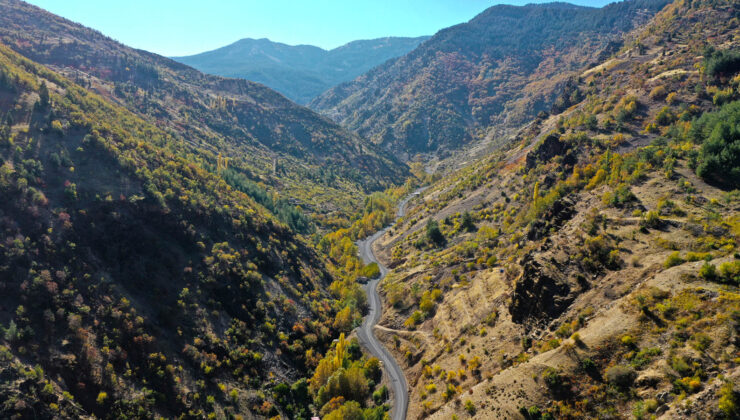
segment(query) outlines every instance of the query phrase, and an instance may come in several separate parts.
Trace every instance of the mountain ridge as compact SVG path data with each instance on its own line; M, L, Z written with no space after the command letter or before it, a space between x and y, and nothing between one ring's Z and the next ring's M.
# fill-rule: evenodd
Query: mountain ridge
M352 81L344 83L326 92L312 101L309 106L376 143L410 159L415 154L457 149L485 136L493 128L516 128L542 110L547 112L574 72L586 65L595 62L602 52L612 50L621 33L644 21L666 4L665 0L617 2L601 8L545 4L521 6L499 5L491 7L468 22L444 29L406 55L389 61Z
M356 40L329 50L310 45L290 45L265 38L245 38L220 48L188 56L170 57L177 61L190 65L204 72L224 76L241 78L257 82L273 88L299 103L304 104L331 87L354 78L389 59L402 55L429 38L430 37L387 37L364 40Z

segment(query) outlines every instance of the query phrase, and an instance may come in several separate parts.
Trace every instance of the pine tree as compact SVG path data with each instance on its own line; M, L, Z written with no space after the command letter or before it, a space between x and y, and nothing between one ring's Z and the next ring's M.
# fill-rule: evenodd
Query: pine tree
M45 82L42 82L42 83L39 90L39 96L40 98L38 103L40 109L45 109L49 106L50 102L50 98L48 89Z

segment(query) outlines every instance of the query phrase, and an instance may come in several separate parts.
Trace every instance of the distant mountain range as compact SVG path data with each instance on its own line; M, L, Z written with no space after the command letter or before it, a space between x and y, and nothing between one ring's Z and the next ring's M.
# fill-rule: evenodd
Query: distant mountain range
M241 78L261 83L278 91L298 103L305 104L323 92L343 82L349 81L390 59L405 55L430 37L427 36L413 38L401 37L391 37L354 41L332 50L326 50L312 45L301 45L293 46L271 41L265 38L259 39L246 38L219 49L185 57L173 57L173 59L207 73L229 77Z

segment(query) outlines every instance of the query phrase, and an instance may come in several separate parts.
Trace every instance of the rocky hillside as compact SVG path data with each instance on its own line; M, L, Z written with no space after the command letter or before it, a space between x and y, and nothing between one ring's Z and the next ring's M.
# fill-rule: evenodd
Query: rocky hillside
M490 132L500 133L520 126L541 112L550 110L563 87L569 84L575 71L590 63L595 63L619 49L622 33L645 21L668 2L663 0L631 0L596 9L557 3L518 7L505 5L491 7L470 21L441 31L409 54L380 66L355 80L332 89L311 102L310 106L382 146L400 153L408 159L418 153L457 149L475 139L482 139ZM576 103L579 98L565 98L566 102L558 103L558 107L567 107L571 99Z
M222 48L190 56L172 58L177 61L191 66L205 73L244 79L260 83L278 91L297 103L306 104L323 92L343 82L349 81L390 59L404 55L415 48L429 37L406 38L402 37L389 37L380 39L354 41L331 50L308 45L293 46L271 41L267 39L243 39Z
M278 93L256 83L207 75L170 59L124 46L99 33L17 0L1 0L0 5L0 41L22 55L56 70L83 86L145 118L148 122L184 139L209 157L214 171L225 165L218 165L217 155L230 158L227 166L233 173L228 178L232 186L250 192L267 188L267 193L287 196L304 209L319 214L345 208L363 192L383 188L402 180L406 173L405 167L348 131L307 109L291 102Z
M736 418L740 413L740 254L737 249L740 238L740 152L737 125L740 120L740 26L736 1L674 1L647 24L623 36L621 49L596 66L582 70L562 94L573 99L563 111L532 121L507 148L432 185L400 225L377 246L392 271L381 286L387 305L379 333L404 365L411 389L410 418L666 418Z

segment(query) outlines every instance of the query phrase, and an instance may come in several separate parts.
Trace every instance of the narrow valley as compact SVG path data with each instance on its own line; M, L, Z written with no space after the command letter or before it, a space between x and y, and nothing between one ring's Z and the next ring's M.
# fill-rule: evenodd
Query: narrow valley
M366 0L343 4L298 1L183 3L173 10L163 3L20 0L0 0L0 419L418 420L740 419L740 3L736 0L638 0L512 5L503 0L426 2L421 9L402 2L382 5Z

